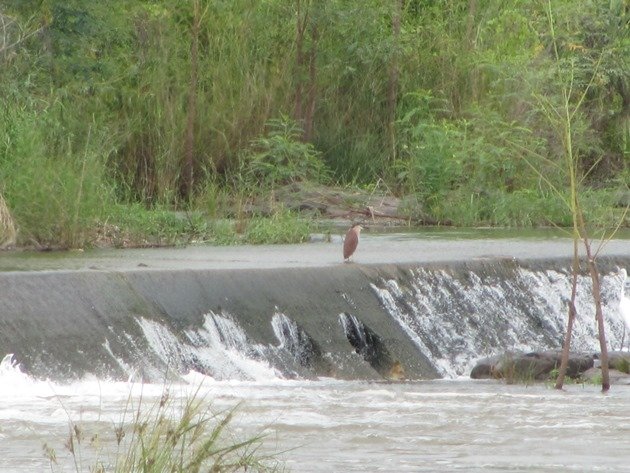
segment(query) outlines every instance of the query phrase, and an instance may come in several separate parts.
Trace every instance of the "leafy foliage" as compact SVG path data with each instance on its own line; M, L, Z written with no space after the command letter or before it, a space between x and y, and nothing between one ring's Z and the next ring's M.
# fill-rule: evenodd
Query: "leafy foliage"
M608 189L626 190L630 185L630 45L628 30L630 7L624 1L560 0L552 3L555 30L551 33L546 2L449 0L388 2L373 0L304 1L299 2L234 0L230 1L129 0L116 5L86 0L5 0L0 7L0 172L0 188L16 226L18 243L35 242L42 246L80 246L89 240L86 229L114 214L112 206L137 204L149 208L198 208L214 217L226 216L230 198L268 191L284 183L310 180L367 186L383 181L401 193L414 194L435 220L479 224L565 223L564 214L541 189L540 174L557 187L565 177L558 166L563 144L550 130L545 111L562 102L559 84L569 85L571 104L588 88L579 112L573 119L576 152L584 187L608 195ZM302 118L295 110L297 97L303 97L312 129L305 143ZM192 157L192 196L182 196L185 157ZM296 18L305 22L302 49L297 48ZM401 6L399 32L393 33L397 6ZM197 44L197 61L192 61L192 44ZM391 92L396 106L391 118Z
M273 119L268 122L269 131L267 135L254 140L251 146L245 153L243 158L248 180L255 185L267 188L273 188L279 185L310 180L323 182L327 179L328 175L320 154L311 143L300 142L302 131L297 124L286 117L280 119Z

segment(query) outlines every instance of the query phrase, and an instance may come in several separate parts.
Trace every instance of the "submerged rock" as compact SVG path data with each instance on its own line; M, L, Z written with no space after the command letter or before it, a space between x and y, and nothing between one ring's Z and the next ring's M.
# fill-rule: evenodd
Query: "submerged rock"
M524 353L520 352L508 352L479 360L472 370L470 375L471 379L504 379L509 382L522 381L538 381L556 378L554 371L559 368L561 361L561 350ZM599 354L590 352L571 352L566 375L571 378L579 378L585 381L595 381L601 377ZM610 351L608 355L609 359L609 372L611 384L619 384L630 385L630 352Z
M609 371L609 379L611 384L620 385L630 385L630 374L611 368ZM587 370L581 374L581 378L585 381L595 383L601 382L601 368L597 367L598 368L594 367Z
M516 352L509 352L480 360L473 368L470 375L471 379L506 379L510 381L544 380L552 377L553 371L559 368L561 361L561 350L524 353ZM594 361L599 355L592 353L580 353L574 352L570 353L567 371L567 376L574 378L580 377L582 373L594 366Z

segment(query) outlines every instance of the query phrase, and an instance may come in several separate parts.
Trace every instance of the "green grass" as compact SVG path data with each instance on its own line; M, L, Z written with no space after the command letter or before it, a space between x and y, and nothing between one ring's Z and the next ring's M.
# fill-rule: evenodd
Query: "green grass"
M206 218L200 212L176 212L166 209L148 209L136 204L114 206L106 219L97 223L93 232L93 239L90 243L95 246L134 247L141 246L179 246L191 243L207 241L211 238L212 230Z
M308 241L313 228L312 220L301 218L297 214L281 208L275 210L270 216L255 216L237 219L211 219L199 212L177 212L161 209L148 210L137 205L117 206L108 219L97 226L93 245L98 246L130 247L145 246L178 246L193 243L205 243L219 245L300 243Z
M254 217L248 222L243 237L244 242L252 244L258 244L265 243L270 244L301 243L309 240L312 229L312 224L307 220L301 219L295 214L281 208L270 217Z
M230 427L238 408L216 413L210 403L198 391L188 398L174 399L170 397L169 390L165 389L161 399L153 404L146 404L141 398L135 406L130 400L126 412L119 422L115 423L108 432L88 432L81 423L71 421L65 448L70 455L76 472L149 473L254 472L263 473L285 471L284 466L272 455L259 452L265 437L258 435L243 439L234 435ZM44 452L50 462L51 472L57 472L58 454L49 444L44 444Z

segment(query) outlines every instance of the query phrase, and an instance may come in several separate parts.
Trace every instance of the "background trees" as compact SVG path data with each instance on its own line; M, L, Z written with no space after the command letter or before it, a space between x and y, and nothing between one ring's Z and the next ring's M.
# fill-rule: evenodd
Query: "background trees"
M114 2L39 0L2 0L0 10L0 187L24 240L83 239L75 232L97 220L111 219L114 206L207 208L219 193L230 196L244 193L242 174L251 174L257 144L276 139L274 124L290 116L302 131L286 139L310 144L309 164L329 169L319 174L341 185L368 185L383 181L397 194L413 193L435 221L465 224L533 225L570 223L570 210L540 182L540 173L558 185L564 178L557 168L563 146L549 128L539 97L558 102L563 70L574 74L574 98L591 83L579 116L575 116L581 169L586 182L584 208L606 220L615 191L628 187L630 151L629 16L627 1L554 1L555 43L547 20L546 3L496 0L388 0L260 0L121 0ZM278 156L270 162L284 166Z

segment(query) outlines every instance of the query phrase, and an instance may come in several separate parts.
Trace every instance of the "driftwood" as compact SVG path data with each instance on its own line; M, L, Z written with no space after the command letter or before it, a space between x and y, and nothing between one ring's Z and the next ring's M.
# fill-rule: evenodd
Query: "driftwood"
M271 202L267 200L263 202L254 203L249 207L249 211L257 211L263 214L271 210L269 205L277 205L303 213L311 213L322 219L352 221L358 219L370 220L375 224L386 224L394 222L398 225L403 224L429 224L417 202L409 205L402 200L388 193L374 191L370 192L354 189L297 184L293 183L277 190Z

